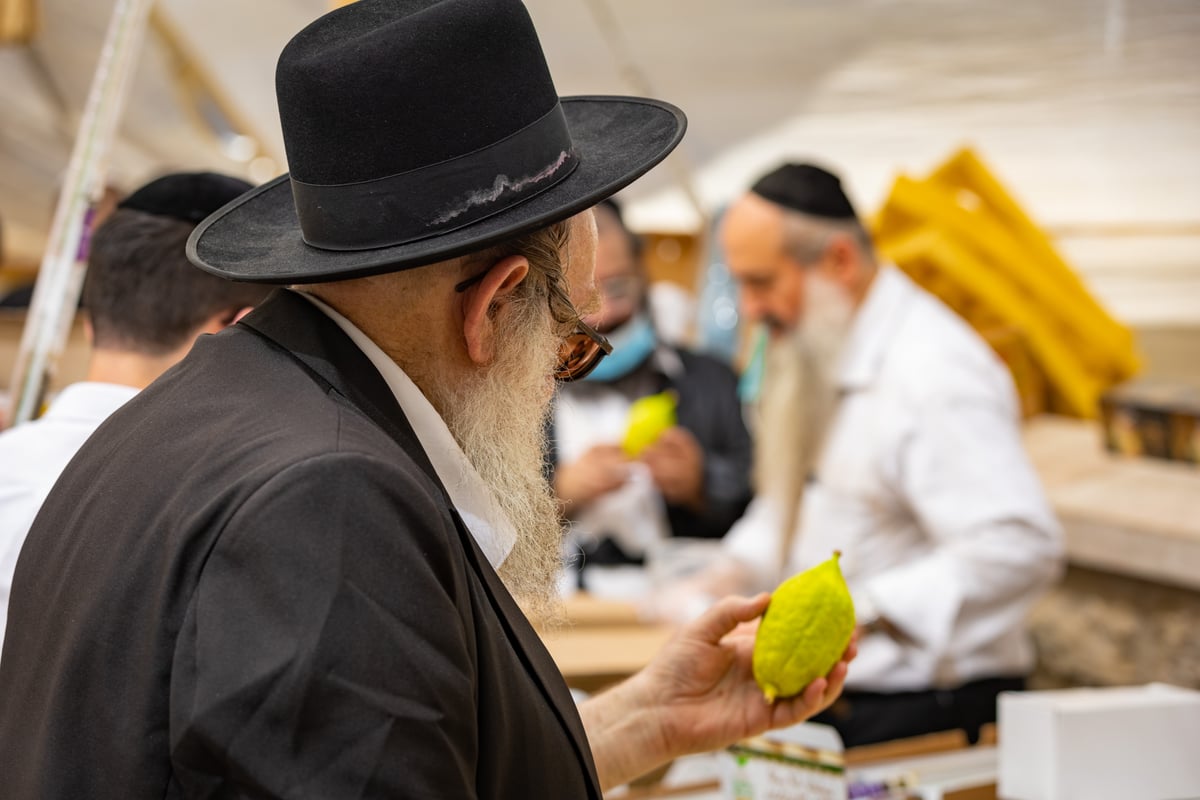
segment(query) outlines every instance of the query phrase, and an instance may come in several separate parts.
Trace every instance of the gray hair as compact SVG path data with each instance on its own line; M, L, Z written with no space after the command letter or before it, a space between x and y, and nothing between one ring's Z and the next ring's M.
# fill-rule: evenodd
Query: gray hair
M820 260L834 239L839 235L848 236L858 248L867 264L874 266L875 262L872 239L858 218L839 220L815 216L784 208L783 227L785 253L802 265L812 264Z
M571 325L578 321L579 315L570 302L566 274L568 251L571 234L569 218L518 236L464 257L461 261L464 277L468 277L482 266L512 255L523 255L530 263L530 280L524 281L522 291L528 300L539 299L548 301L553 319L561 325Z

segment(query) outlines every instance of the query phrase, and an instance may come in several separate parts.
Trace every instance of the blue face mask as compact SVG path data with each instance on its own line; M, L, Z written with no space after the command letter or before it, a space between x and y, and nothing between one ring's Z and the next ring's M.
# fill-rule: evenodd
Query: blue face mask
M619 328L608 333L607 337L613 347L612 353L606 356L583 380L594 382L611 382L629 374L649 357L656 345L656 337L648 315L641 311Z

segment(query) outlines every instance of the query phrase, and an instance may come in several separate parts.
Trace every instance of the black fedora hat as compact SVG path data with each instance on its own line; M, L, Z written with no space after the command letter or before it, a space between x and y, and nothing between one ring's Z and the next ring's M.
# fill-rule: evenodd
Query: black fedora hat
M201 268L231 279L272 283L299 283L343 279L412 268L468 253L576 214L626 186L664 158L681 139L687 122L679 108L657 100L614 96L558 97L528 12L518 0L361 0L319 18L290 41L279 58L275 82L290 172L245 194L200 223L188 243L188 257Z

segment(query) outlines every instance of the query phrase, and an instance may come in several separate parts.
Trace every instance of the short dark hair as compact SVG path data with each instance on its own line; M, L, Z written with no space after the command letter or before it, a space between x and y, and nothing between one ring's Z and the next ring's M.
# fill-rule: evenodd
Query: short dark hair
M258 304L269 291L270 287L230 281L202 271L190 263L185 254L185 244L195 225L186 221L121 207L99 226L92 237L82 302L91 319L96 347L131 351L149 355L164 355L188 343L206 319L216 314Z

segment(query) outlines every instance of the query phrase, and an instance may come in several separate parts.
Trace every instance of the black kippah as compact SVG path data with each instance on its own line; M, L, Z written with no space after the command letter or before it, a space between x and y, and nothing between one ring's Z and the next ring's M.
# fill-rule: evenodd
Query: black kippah
M118 204L118 209L129 209L159 216L170 217L194 224L198 223L230 201L252 188L251 184L237 178L209 172L201 173L178 173L166 175L144 185Z
M763 176L752 186L751 191L765 199L789 209L815 216L837 219L850 219L857 218L856 212L842 188L840 179L828 171L814 165L788 163Z

